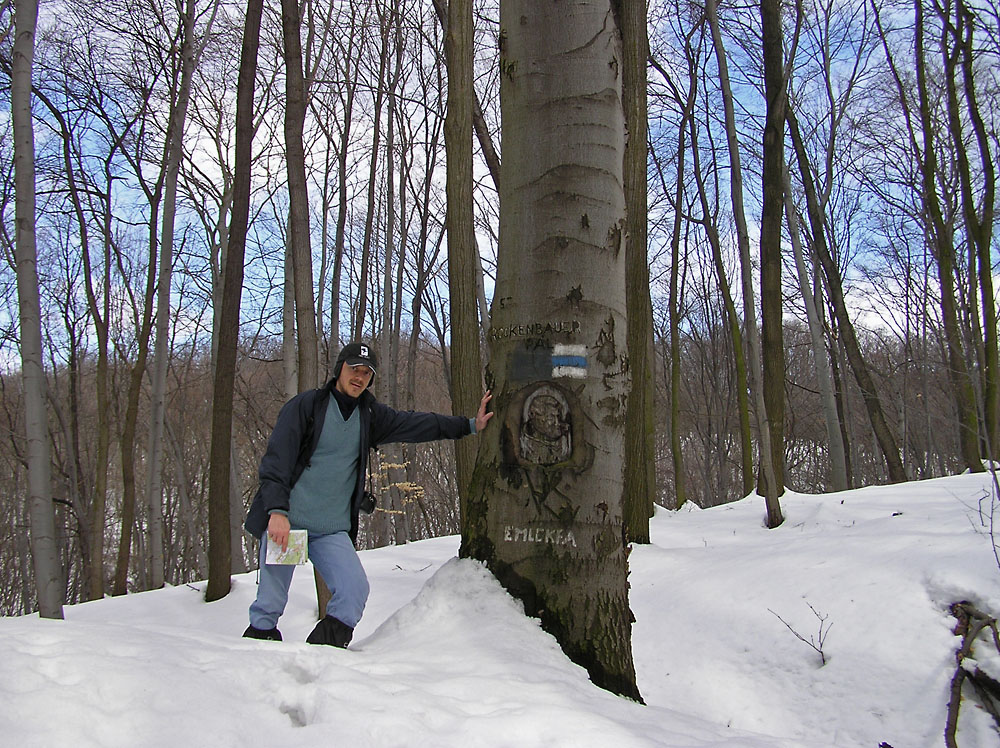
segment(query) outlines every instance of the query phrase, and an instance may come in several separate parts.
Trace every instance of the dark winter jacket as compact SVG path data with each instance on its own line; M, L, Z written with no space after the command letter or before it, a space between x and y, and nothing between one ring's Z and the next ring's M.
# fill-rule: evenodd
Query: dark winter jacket
M311 459L319 440L335 380L331 380L326 386L299 394L287 402L280 411L259 468L259 487L250 508L244 526L249 533L259 538L267 528L270 511L277 509L288 511L290 491ZM369 450L384 443L401 442L423 442L446 438L457 439L471 433L470 420L464 417L408 411L397 411L379 402L366 389L358 399L360 422L360 453L357 480L351 503L351 540L356 540L359 524L359 514L364 492Z

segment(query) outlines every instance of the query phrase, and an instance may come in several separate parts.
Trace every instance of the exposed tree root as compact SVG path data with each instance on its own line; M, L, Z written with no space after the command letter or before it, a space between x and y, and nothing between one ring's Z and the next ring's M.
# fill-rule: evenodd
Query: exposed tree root
M962 643L956 654L956 670L951 682L950 695L944 736L947 748L958 748L956 737L960 707L962 698L962 688L966 680L970 681L980 705L993 717L998 729L1000 729L1000 682L984 672L977 666L972 670L966 669L965 660L974 658L973 647L976 639L985 629L989 629L992 634L993 643L1000 654L1000 637L996 619L983 613L966 600L951 605L951 612L958 621L953 633L962 636Z

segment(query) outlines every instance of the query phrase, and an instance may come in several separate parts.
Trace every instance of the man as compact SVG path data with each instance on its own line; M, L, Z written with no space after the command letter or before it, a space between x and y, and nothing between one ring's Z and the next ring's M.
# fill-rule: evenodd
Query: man
M362 615L369 592L368 580L355 548L360 511L372 512L375 503L366 496L365 485L369 449L388 442L422 442L446 438L455 439L483 430L494 413L485 411L491 396L487 391L474 418L396 411L376 401L368 389L377 370L375 353L367 344L356 342L346 345L339 354L332 379L324 387L299 394L287 402L280 411L259 468L259 488L244 523L247 531L260 539L260 577L256 599L249 609L250 624L243 635L250 638L282 640L276 623L284 610L295 566L266 563L267 544L273 543L286 550L291 528L308 530L308 555L332 593L325 615L307 638L307 642L346 648Z

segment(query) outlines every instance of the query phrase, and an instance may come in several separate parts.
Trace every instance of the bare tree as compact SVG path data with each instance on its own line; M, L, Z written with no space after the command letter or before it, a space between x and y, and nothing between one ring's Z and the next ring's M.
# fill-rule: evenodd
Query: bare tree
M624 0L619 9L623 41L622 84L627 135L624 170L624 186L627 214L626 239L628 352L632 383L628 398L626 418L626 449L624 515L626 541L649 543L649 523L656 495L655 464L655 427L653 401L653 330L647 238L648 207L647 202L647 62L649 55L646 0Z
M308 199L303 132L308 93L303 71L303 61L300 35L301 21L298 1L294 0L282 0L282 25L286 81L285 122L284 128L289 199L289 224L288 239L292 261L297 340L299 392L318 385L317 337L313 281Z
M377 206L376 196L379 154L382 135L382 120L386 88L385 79L389 58L389 36L391 28L390 19L379 3L375 8L379 30L380 47L377 53L377 72L374 83L374 107L367 191L366 216L361 250L362 254L359 273L357 312L353 328L353 336L355 340L361 339L364 334L369 302L369 288L372 260L372 247Z
M736 124L734 98L730 84L726 52L719 27L716 0L706 0L706 16L712 32L713 45L718 64L719 79L723 100L726 136L730 167L730 187L740 260L745 333L746 337L748 385L754 401L754 412L757 423L761 458L760 467L766 486L772 487L766 496L769 527L780 523L779 486L778 477L774 472L773 444L764 401L760 335L757 326L749 237L744 207L743 170L740 160L740 148Z
M15 31L11 68L11 115L13 120L16 197L16 253L18 300L21 340L21 355L27 452L31 548L39 612L42 617L62 619L62 577L55 539L55 515L52 496L48 425L45 404L46 381L43 365L35 225L35 193L34 138L31 108L32 73L38 6L36 0L15 0Z
M232 413L245 247L249 217L253 134L254 130L254 88L263 4L262 0L248 0L241 54L236 115L236 163L228 251L225 264L217 360L213 386L211 453L209 480L209 576L205 600L213 601L224 597L230 590L231 549L230 540L230 500Z
M689 75L687 91L679 89L665 69L657 63L653 63L670 89L673 102L681 110L677 130L675 164L676 178L671 199L673 214L669 237L670 255L669 286L667 302L669 349L670 442L674 477L674 489L673 508L680 508L687 501L687 488L682 443L681 408L682 348L681 344L682 304L682 278L687 266L686 258L682 263L681 255L686 211L684 210L687 142L688 129L693 119L693 113L698 90L697 79L698 60L690 38L696 33L697 25L684 36L684 49ZM670 191L659 156L654 153L653 158L665 196Z
M452 350L451 375L453 406L456 412L473 412L479 401L482 385L479 330L476 303L476 247L473 211L472 113L474 96L472 71L473 55L473 13L471 0L450 0L445 43L448 71L448 102L444 130L447 153L447 226ZM477 444L468 440L457 440L455 446L460 501L462 506L463 524L472 520L467 507Z
M153 589L164 585L164 543L161 466L163 459L163 434L167 370L170 356L169 344L171 313L171 278L174 260L174 235L177 206L178 177L182 158L184 131L194 71L205 42L195 40L196 0L186 0L186 5L178 20L180 39L180 70L170 110L164 148L165 177L157 293L156 332L152 378L150 423L146 494L149 509L150 585ZM203 32L205 40L210 33L213 21L209 20ZM209 8L213 17L219 6L214 2Z
M784 461L784 347L782 339L783 310L781 281L782 255L781 251L784 180L784 127L787 96L780 0L760 0L764 92L766 109L763 136L762 175L762 211L760 224L761 322L762 389L768 428L762 438L770 437L770 451L771 471L763 470L768 527L775 528L783 521L778 498L784 491L785 472Z
M995 158L1000 147L984 118L975 68L977 46L974 40L976 28L982 24L980 12L963 0L954 0L954 5L950 2L934 6L942 24L941 48L943 60L949 129L960 181L962 214L972 267L978 266L973 276L978 277L982 320L979 351L981 375L983 429L989 458L1000 459L1000 359L998 353L997 311L993 283L993 265L991 255L995 216L996 182ZM966 117L973 134L968 143L965 135ZM970 290L970 298L976 298L974 285ZM953 16L948 13L949 5L953 7ZM978 465L969 468L979 471Z

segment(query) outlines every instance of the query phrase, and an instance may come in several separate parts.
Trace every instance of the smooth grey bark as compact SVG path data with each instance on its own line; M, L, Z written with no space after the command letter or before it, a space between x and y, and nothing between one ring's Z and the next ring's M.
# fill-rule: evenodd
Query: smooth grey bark
M34 137L31 108L32 75L38 6L36 0L15 0L15 35L12 53L11 80L11 113L14 135L16 236L15 241L22 377L24 387L26 452L28 467L28 502L30 522L30 542L39 614L44 618L63 619L63 591L62 577L55 535L55 514L53 505L47 412L45 406L46 382L42 359L41 316L39 293L35 228L35 194Z
M481 559L557 640L570 658L587 668L594 684L639 701L632 658L622 511L626 396L628 389L625 289L624 115L622 105L622 36L612 2L539 3L532 0L508 0L501 4L501 109L504 157L501 178L498 270L488 342L492 353L487 382L493 392L496 417L482 435L468 503L469 522L464 523L461 555Z

